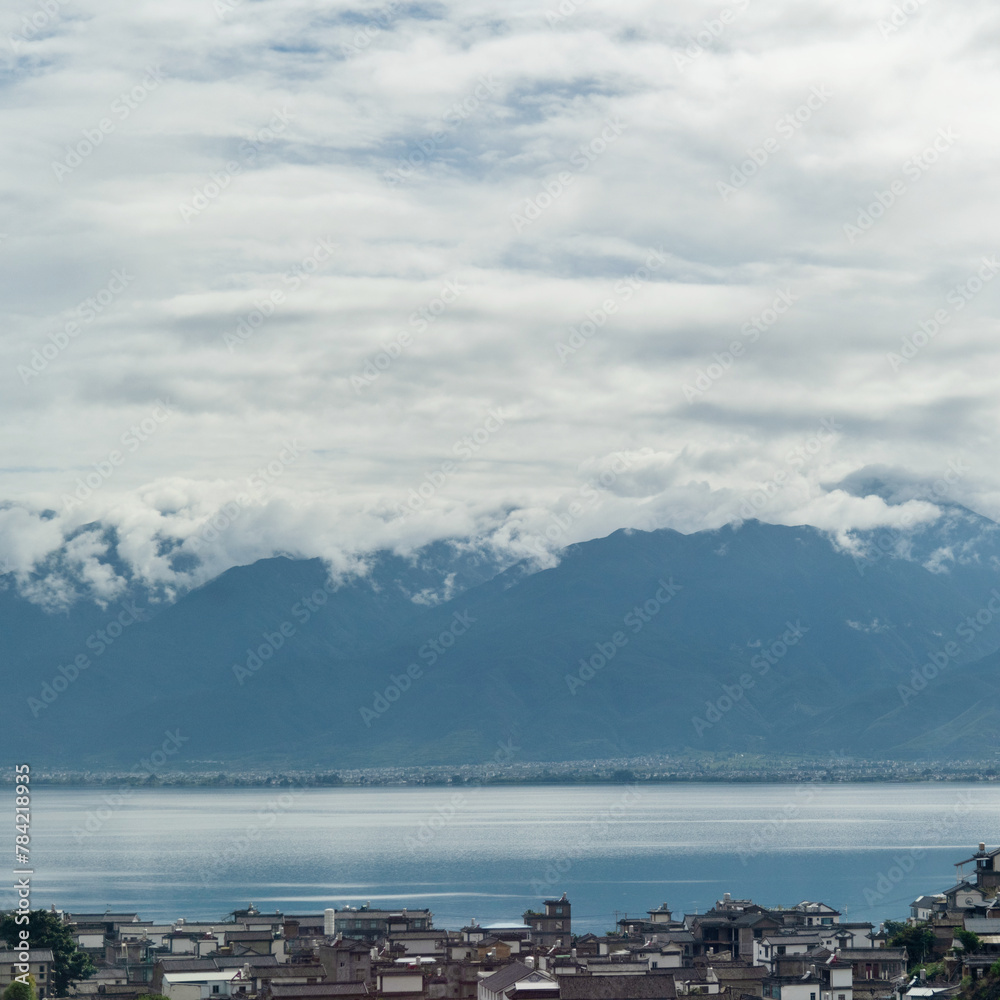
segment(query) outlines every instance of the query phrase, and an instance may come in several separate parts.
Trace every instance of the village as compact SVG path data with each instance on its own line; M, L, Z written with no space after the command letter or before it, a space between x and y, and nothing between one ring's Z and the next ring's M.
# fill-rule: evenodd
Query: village
M357 1000L376 996L398 1000L669 1000L694 994L716 995L722 1000L928 1000L959 995L977 981L1000 975L1000 847L989 851L982 842L971 856L956 863L957 881L944 891L915 898L905 921L882 924L845 921L836 909L821 902L805 901L771 909L726 893L707 912L675 916L665 902L638 918L624 916L607 936L572 933L572 904L565 893L525 912L518 926L484 927L474 920L457 930L436 929L429 909L330 908L315 914L263 913L252 905L232 911L224 921L155 923L132 913L76 913L53 911L97 971L73 984L72 995L136 1000L154 995L176 1000ZM54 998L51 949L32 948L29 965L39 1000ZM0 990L13 982L17 952L0 952Z

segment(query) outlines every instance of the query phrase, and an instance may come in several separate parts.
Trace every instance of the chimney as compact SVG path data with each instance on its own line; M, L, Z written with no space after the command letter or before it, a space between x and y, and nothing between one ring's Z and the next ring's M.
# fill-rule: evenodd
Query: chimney
M984 842L980 842L979 847L979 852L981 853L985 853L986 846Z

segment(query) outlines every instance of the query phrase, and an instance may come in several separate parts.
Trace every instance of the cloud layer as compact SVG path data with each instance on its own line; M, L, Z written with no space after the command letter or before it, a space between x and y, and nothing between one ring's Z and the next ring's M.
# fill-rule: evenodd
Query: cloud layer
M996 447L998 379L994 330L998 299L995 9L981 2L701 4L586 0L315 5L297 0L179 0L172 4L41 0L8 12L3 23L4 212L0 275L6 320L0 351L6 462L0 472L0 562L24 580L38 567L54 601L70 579L109 600L131 574L168 592L273 552L322 556L344 569L375 548L411 549L439 537L470 537L518 556L630 526L698 530L750 515L834 532L936 516L904 484L949 478L946 498L1000 516ZM868 466L893 466L905 508L834 485Z

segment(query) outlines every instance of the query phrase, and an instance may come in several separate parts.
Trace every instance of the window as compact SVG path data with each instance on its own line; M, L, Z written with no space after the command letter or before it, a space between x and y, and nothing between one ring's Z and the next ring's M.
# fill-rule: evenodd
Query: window
M556 907L555 912L556 916L562 916L563 914L563 908L561 907Z
M220 992L220 986L216 984L212 986L212 994L216 994Z
M832 925L833 921L832 917L824 917L821 921L822 925Z
M816 1000L816 993L811 991L810 996L810 1000Z

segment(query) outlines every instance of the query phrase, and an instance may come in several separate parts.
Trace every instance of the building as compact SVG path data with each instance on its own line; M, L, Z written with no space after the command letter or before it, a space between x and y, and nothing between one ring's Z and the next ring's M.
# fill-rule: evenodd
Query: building
M904 948L883 948L881 949L844 949L838 953L840 960L851 964L854 980L891 980L903 976L906 972L908 957Z
M269 996L271 1000L362 1000L372 995L365 983L350 984L341 984L321 983L310 985L297 985L273 982Z
M429 909L413 910L391 910L373 909L366 904L358 908L348 907L334 912L334 931L346 938L350 938L374 943L397 932L413 930L423 931L433 927L433 915Z
M28 973L35 978L39 998L52 996L51 981L51 965L53 961L53 952L49 949L29 949ZM2 950L0 954L0 992L12 983L22 971L18 951Z
M372 958L370 946L356 940L351 940L338 937L332 944L321 944L317 950L317 959L326 972L326 981L330 983L372 983Z
M527 911L523 914L524 923L531 929L531 941L542 949L569 947L571 940L571 905L564 892L559 900L544 900L545 912Z
M641 977L625 976L621 977L576 975L559 979L559 1000L675 1000L677 991L673 977L669 975L650 975Z
M1000 888L1000 848L987 852L985 842L980 842L977 851L970 857L954 864L958 871L959 883L966 881L965 865L974 864L973 872L969 873L974 879L974 884L978 887L985 890L995 890ZM997 893L991 892L991 896Z
M480 980L477 993L478 1000L507 1000L506 992L516 985L521 985L535 989L540 987L552 990L555 986L554 997L559 998L558 983L554 978L542 972L532 969L520 962L514 962L488 977Z

